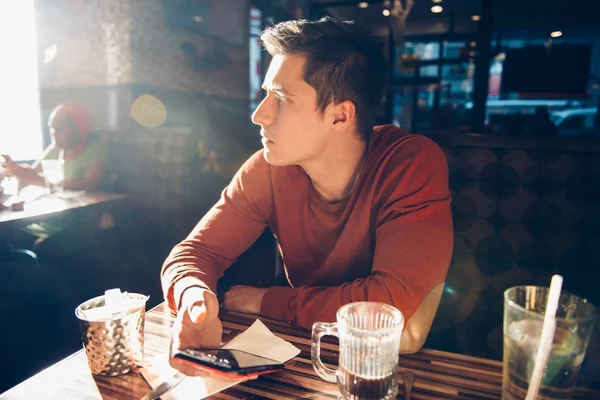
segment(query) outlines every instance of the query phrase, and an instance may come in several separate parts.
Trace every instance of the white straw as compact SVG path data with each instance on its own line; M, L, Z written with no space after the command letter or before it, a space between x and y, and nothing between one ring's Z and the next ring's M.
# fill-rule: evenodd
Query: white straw
M555 330L555 317L558 306L563 280L562 275L554 275L552 278L549 292L539 346L536 355L534 368L527 393L526 400L534 400L537 396L540 387L543 371L547 361L550 352Z

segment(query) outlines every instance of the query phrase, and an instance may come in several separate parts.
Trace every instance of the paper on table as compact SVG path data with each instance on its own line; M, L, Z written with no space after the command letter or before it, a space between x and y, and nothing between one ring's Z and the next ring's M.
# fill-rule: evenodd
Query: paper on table
M275 360L283 363L298 355L301 351L290 343L274 335L258 318L247 330L232 339L222 348L241 350Z
M222 348L241 350L276 360L283 363L299 354L300 350L288 342L274 335L258 318L248 329L237 336ZM217 376L209 377L187 377L173 389L160 398L164 400L191 400L202 399L243 381L225 378ZM168 359L168 351L150 359L150 367L141 368L142 375L153 389L174 375L177 371L169 366Z
M165 394L161 395L161 400L191 400L202 399L227 388L242 382L242 380L229 379L215 375L210 377L186 377L174 388ZM170 366L168 360L168 353L163 353L150 360L151 366L140 369L142 375L152 388L153 390L163 382L170 378L178 372Z

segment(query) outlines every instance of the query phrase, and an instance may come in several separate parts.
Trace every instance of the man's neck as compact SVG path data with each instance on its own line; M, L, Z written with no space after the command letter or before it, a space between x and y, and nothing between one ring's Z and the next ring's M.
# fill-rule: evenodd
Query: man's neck
M313 185L318 192L327 202L332 203L338 202L350 196L355 185L366 155L367 144L357 137L342 143L340 142L336 143L336 148L329 148L322 156L317 159L311 160L301 165L310 178Z

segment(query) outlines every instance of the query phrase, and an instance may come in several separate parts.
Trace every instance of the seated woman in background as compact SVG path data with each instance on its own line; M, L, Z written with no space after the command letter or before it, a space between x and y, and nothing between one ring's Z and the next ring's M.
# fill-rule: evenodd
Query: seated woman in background
M44 151L42 159L64 159L64 189L94 191L100 189L107 175L108 156L105 146L101 143L89 140L89 135L91 128L91 116L85 108L74 104L62 104L55 107L50 115L48 123L52 143ZM90 245L99 222L99 216L86 213L71 212L67 215L59 215L39 223L33 223L22 229L27 235L13 237L15 247L30 248L40 255L57 255L71 252ZM32 185L45 186L45 181L42 175L41 159L31 165L19 164L4 154L6 172L18 178L21 185Z
M61 104L54 108L50 115L48 123L52 143L43 153L42 159L55 159L64 158L64 189L93 191L98 189L103 182L106 175L107 165L107 154L103 144L87 140L91 129L91 119L87 109L74 104ZM9 155L3 155L5 162L5 167L8 173L18 178L22 184L31 184L44 186L45 182L42 176L41 160L34 162L31 166L19 164L12 160Z

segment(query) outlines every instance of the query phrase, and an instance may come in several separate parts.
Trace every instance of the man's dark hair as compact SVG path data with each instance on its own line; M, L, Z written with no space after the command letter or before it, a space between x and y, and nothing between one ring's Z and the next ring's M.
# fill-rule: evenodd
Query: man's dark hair
M387 63L382 43L353 22L336 20L327 16L317 21L296 20L279 23L263 31L261 35L262 44L271 55L306 55L306 62L303 79L317 91L317 107L322 113L329 104L348 100L354 103L356 109L357 127L363 139L367 141L375 123L379 107L385 91L387 80Z

